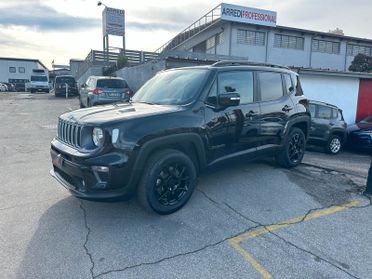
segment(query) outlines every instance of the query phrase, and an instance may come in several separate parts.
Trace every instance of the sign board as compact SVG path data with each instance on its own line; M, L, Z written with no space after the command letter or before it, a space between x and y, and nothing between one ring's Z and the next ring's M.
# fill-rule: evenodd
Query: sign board
M271 11L265 10L246 7L229 4L223 3L221 5L221 19L223 20L260 25L270 26L275 27L277 19L277 14L275 11Z
M102 17L103 23L103 35L111 35L124 36L125 32L125 11L123 10L106 7L103 11Z

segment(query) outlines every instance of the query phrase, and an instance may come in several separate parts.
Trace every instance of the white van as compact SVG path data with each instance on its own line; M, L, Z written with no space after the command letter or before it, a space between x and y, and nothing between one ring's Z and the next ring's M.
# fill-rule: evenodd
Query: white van
M49 87L48 77L48 73L45 73L45 71L41 69L34 69L30 78L30 80L26 85L26 91L28 91L32 93L37 92L45 92L49 93L50 88Z

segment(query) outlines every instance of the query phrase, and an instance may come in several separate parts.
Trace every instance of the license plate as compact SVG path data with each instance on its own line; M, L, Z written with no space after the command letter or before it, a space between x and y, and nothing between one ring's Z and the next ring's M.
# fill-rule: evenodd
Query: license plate
M122 95L119 93L109 93L109 96L112 97L119 97Z

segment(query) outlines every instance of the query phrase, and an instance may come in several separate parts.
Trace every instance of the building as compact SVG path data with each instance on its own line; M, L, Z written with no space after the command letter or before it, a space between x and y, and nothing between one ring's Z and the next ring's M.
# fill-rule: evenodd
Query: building
M25 83L29 81L32 73L33 69L43 69L48 71L47 67L37 59L12 58L8 57L0 57L0 82L5 82L14 83L17 89L24 92Z
M222 3L188 27L160 48L159 52L173 50L245 57L251 62L268 63L307 68L317 68L343 71L347 71L355 55L362 53L368 55L372 55L372 40L331 33L306 30L297 28L276 25L277 16L276 12L245 7Z

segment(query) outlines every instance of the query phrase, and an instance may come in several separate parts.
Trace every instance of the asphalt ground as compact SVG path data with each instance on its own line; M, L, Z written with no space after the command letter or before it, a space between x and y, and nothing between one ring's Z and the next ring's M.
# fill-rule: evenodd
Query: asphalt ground
M83 201L72 196L49 175L51 164L49 152L50 143L56 132L57 117L63 112L79 108L77 99L56 98L50 94L35 94L5 93L0 95L0 132L0 278L318 278L372 278L372 211L369 199L362 195L369 163L368 155L344 152L334 157L317 151L307 151L303 164L292 170L280 169L271 158L249 163L242 158L220 164L201 175L198 187L188 204L181 210L169 216L161 216L145 212L134 200L112 203Z

